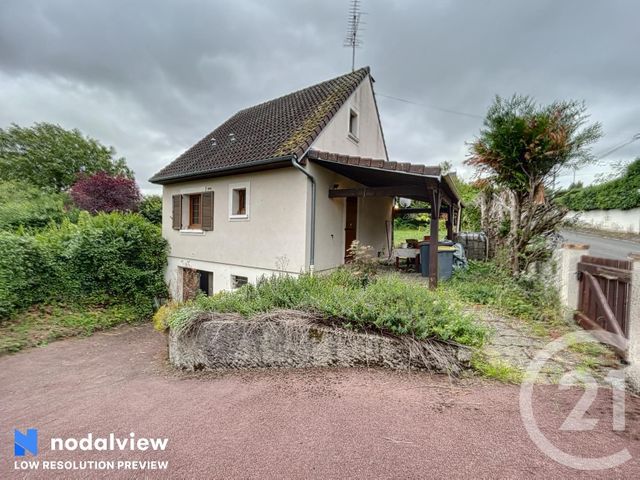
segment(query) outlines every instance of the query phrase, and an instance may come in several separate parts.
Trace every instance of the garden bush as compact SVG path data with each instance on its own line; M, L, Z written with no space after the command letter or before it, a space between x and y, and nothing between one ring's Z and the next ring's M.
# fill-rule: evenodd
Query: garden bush
M35 229L45 227L51 222L59 222L66 216L65 207L66 194L52 193L46 193L34 186L19 182L0 182L0 230L15 230L21 227L28 229Z
M0 318L7 317L17 310L27 307L32 304L43 300L46 296L45 290L47 276L50 272L46 256L42 248L33 237L20 235L13 233L0 231L0 275Z
M152 223L157 225L161 225L162 221L162 197L159 195L145 195L140 203L138 212L145 218Z
M154 297L166 296L163 274L166 263L167 246L158 226L152 224L137 214L114 213L91 216L85 212L79 215L77 225L67 220L60 225L53 225L32 235L3 233L0 239L3 255L0 264L0 317L5 317L34 303L50 300L54 300L107 303L115 301L124 301L136 304L150 313Z
M297 278L281 275L264 278L255 285L246 285L235 291L219 293L210 297L202 296L169 313L167 323L172 329L183 330L203 312L238 313L246 317L276 309L291 309L312 312L327 322L356 330L371 330L394 335L407 335L419 339L435 338L470 345L480 345L484 339L485 331L457 308L456 304L440 292L429 291L423 284L406 282L394 274L374 278L364 285L360 278L344 268L327 275L302 275Z

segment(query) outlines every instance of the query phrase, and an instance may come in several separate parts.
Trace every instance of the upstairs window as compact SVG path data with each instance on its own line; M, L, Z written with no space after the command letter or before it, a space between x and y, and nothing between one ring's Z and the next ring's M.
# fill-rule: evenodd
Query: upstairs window
M358 129L359 127L358 122L359 118L358 117L358 113L351 109L350 111L349 124L349 136L357 140L358 138Z
M248 219L249 215L249 204L250 198L249 185L247 182L242 184L236 184L230 185L230 193L229 204L230 208L229 215L231 219Z
M202 194L193 194L189 196L189 229L202 229Z
M172 195L172 229L186 233L192 233L191 230L200 233L213 230L214 210L214 193L209 187L208 191L196 193L189 193Z
M239 189L234 189L233 198L233 215L246 215L246 188L241 188Z

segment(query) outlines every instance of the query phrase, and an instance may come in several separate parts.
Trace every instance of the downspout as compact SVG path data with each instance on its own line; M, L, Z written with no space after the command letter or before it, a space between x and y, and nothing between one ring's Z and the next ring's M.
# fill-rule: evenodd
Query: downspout
M292 165L307 176L311 183L311 195L310 228L310 246L309 271L311 275L313 275L315 266L315 236L316 202L316 181L315 177L299 164L295 153L291 158ZM304 152L303 157L306 153L308 152Z

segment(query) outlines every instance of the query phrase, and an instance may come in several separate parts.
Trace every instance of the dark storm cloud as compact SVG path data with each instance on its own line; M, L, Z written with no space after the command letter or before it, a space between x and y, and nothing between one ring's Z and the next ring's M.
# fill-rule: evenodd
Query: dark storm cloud
M348 71L350 55L342 46L348 1L167 1L5 0L0 5L0 124L50 121L77 128L115 146L128 160L143 187L149 188L147 177L239 109ZM481 119L443 112L424 105L482 115L495 94L527 93L542 102L570 98L585 100L594 119L602 122L607 135L594 150L603 152L640 132L640 65L635 56L640 34L636 24L640 7L635 1L430 1L401 1L363 0L366 17L365 46L358 54L358 63L371 65L378 92L415 101L416 105L380 97L379 104L390 154L397 160L432 163L450 160L459 168L466 153L466 144L480 129ZM611 162L640 154L640 141L608 158ZM580 172L581 180L589 180L602 166Z

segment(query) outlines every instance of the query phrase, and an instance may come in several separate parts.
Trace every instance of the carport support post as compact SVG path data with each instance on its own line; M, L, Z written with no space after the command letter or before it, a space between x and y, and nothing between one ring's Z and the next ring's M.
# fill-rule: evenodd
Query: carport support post
M431 200L430 237L429 262L429 289L436 289L438 284L438 251L440 204L440 193L438 189L432 190Z
M447 219L446 223L447 233L447 239L451 241L455 240L454 239L453 231L453 218L454 210L452 205L449 205L448 208Z
M640 252L630 253L628 259L632 262L631 269L631 282L629 296L629 314L628 337L628 360L630 364L626 371L628 384L637 392L640 392Z

